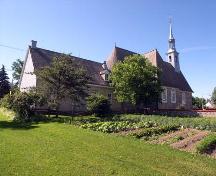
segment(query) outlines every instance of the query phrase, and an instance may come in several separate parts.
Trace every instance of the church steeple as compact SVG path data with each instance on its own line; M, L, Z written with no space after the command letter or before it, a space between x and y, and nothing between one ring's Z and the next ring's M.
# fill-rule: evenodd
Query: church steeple
M170 20L170 29L169 40L174 39L172 31L172 24Z
M174 67L176 72L180 72L179 56L179 54L176 49L175 46L175 39L173 35L172 27L172 23L170 19L170 29L169 33L168 46L168 53L167 51L168 62Z
M175 41L172 30L172 24L170 19L170 25L169 38L168 43L169 41L169 50L175 50Z

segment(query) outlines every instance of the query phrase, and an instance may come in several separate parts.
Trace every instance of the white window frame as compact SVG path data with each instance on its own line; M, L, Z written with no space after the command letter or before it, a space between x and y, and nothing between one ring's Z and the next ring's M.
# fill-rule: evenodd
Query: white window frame
M186 103L186 93L184 92L182 92L182 105L185 105Z
M162 103L167 103L167 88L163 88L162 94L161 95Z
M176 90L175 89L171 89L171 103L176 103Z
M104 80L107 81L109 80L109 76L106 72L104 75Z

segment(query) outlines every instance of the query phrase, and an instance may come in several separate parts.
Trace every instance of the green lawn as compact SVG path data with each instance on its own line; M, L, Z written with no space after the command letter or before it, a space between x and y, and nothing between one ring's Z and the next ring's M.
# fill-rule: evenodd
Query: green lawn
M98 175L178 175L183 176L187 175L208 176L216 174L216 160L202 156L192 154L172 149L166 146L148 144L140 140L124 137L119 137L112 135L80 129L72 125L66 125L62 123L41 123L26 127L18 126L7 120L4 116L0 115L0 176L19 175L33 176L34 175L44 176L63 175L65 176L70 175L80 176L89 175L93 176Z

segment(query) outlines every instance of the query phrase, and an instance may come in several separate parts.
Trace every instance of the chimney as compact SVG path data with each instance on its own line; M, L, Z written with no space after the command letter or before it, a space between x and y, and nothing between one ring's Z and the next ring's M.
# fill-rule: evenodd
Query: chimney
M31 40L31 47L33 48L37 48L37 41Z

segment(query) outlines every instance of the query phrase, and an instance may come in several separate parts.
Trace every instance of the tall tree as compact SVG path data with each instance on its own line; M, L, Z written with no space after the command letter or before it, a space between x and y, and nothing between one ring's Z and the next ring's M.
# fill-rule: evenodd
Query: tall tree
M215 87L212 93L211 99L215 106L216 106L216 87Z
M35 72L38 77L39 82L38 85L38 91L44 95L47 99L48 106L56 110L57 114L56 116L58 116L59 108L60 105L65 98L69 98L70 99L74 102L79 102L83 100L87 95L87 90L88 86L87 85L89 78L86 73L86 70L78 65L78 63L68 55L62 55L58 57L54 57L52 62L50 66L43 67L43 68Z
M24 63L22 60L18 59L17 60L13 62L11 67L13 71L13 72L12 76L15 81L16 81L16 84L18 84L21 74L23 65Z
M2 65L2 68L0 70L0 98L1 98L6 94L10 92L10 84L8 75L5 69L4 65Z
M111 81L114 88L117 99L120 102L129 102L135 105L138 111L143 107L148 107L157 106L158 102L160 101L160 97L162 89L161 86L159 78L159 70L148 61L144 56L138 55L133 55L125 58L124 62L119 62L115 64L112 70L111 77Z

